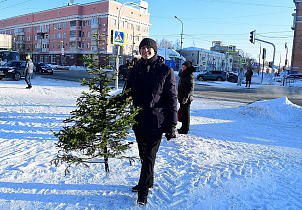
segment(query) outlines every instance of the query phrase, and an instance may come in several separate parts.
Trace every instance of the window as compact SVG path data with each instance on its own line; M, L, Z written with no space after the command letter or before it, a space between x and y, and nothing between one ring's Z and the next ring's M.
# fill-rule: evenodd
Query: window
M90 44L88 43L86 45L88 50L90 48Z
M87 32L87 37L90 37L91 33L89 32Z
M53 29L56 29L55 24L53 24Z
M57 35L57 39L61 39L61 34L59 32Z
M66 33L63 33L63 38L66 38Z
M70 31L70 38L72 38L76 37L76 31Z
M27 32L30 32L31 30L31 28L29 26L27 29Z
M76 20L72 21L70 21L70 27L76 26Z
M84 45L85 46L83 41L81 44L81 48L84 49Z
M55 34L53 34L52 37L52 39L55 39Z
M60 44L58 42L57 47L57 49L60 49Z
M90 26L90 21L88 19L87 24L87 26Z
M94 18L92 20L92 25L97 25L97 20L98 19Z
M66 28L66 22L63 23L63 28Z
M28 36L27 39L28 43L30 40L30 36Z
M57 29L61 29L61 23L58 23L57 28Z
M55 55L51 55L51 63L56 63L55 57L56 59Z
M37 31L38 30L37 27L34 27L34 31Z
M115 26L116 26L116 22L118 22L114 19L112 19L111 22L112 25Z

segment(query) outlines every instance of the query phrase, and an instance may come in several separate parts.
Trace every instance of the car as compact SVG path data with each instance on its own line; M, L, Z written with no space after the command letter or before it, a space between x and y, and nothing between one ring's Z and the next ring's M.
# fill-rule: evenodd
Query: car
M14 80L18 81L22 78L20 77L25 77L25 71L26 61L9 61L1 67L0 68L0 80L4 78L11 78ZM34 72L33 76L35 76L36 72L36 68L34 65Z
M227 81L235 83L237 83L238 79L238 75L232 72L229 72L227 75Z
M227 73L224 71L207 71L203 73L197 75L197 79L200 81L212 80L221 81L225 81L227 77Z
M56 66L56 69L59 70L69 70L69 66L66 64L58 64L60 65Z
M41 74L46 73L53 75L51 74L53 74L53 70L52 67L47 64L46 64L42 62L41 62L37 63L39 62L34 62L34 64L36 68L36 72Z
M119 75L118 76L120 80L126 80L128 76L128 70L126 65L120 65L119 68Z

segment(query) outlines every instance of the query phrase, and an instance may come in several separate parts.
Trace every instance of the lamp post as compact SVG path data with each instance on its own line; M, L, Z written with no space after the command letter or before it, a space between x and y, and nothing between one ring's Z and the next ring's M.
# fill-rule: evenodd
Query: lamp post
M183 24L182 20L180 20L176 15L175 17L176 19L180 21L182 26L181 33L181 48L182 50L183 42Z
M141 8L146 9L146 8L140 5L130 1L126 1L128 2L123 3L119 9L118 14L118 23L117 21L118 29L119 31L120 27L120 21L123 14L123 12L121 15L121 11L123 7L127 4L130 4ZM117 49L116 64L116 76L115 85L115 89L118 90L118 82L119 66L119 59L120 49L120 45L117 45ZM127 8L123 11L124 12L125 12ZM134 31L133 32L134 34Z

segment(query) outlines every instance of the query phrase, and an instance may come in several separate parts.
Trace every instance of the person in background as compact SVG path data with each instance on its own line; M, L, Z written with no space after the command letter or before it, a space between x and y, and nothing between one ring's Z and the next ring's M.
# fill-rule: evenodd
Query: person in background
M31 80L33 73L34 69L34 65L28 54L26 57L25 75L25 80L28 86L25 88L30 89L32 88Z
M190 107L191 103L193 100L194 80L194 73L196 70L191 61L187 61L182 64L182 68L179 73L179 77L180 77L178 85L178 101L180 104L181 119L182 125L180 129L178 129L178 133L181 134L187 134L189 130L190 124Z
M152 188L154 183L154 166L157 152L160 145L163 133L165 133L167 140L169 140L176 137L174 132L177 122L177 103L176 80L174 70L165 64L163 58L157 54L157 43L152 39L148 38L144 38L139 45L139 50L142 58L129 70L128 80L125 86L125 90L129 90L126 97L132 97L134 106L142 108L136 117L136 124L132 127L135 134L138 145L139 153L142 165L138 185L132 188L132 192L138 192L138 196L137 203L141 205L146 205L149 188Z
M248 68L247 72L245 73L246 81L246 86L244 87L250 87L251 83L251 79L253 75L253 72L251 68Z
M241 85L243 81L244 75L245 77L244 69L242 68L241 67L238 75L237 86L241 86Z

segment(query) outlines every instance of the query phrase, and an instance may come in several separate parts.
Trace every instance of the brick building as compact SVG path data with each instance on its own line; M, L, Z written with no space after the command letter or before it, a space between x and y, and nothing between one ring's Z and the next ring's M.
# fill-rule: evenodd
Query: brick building
M23 60L27 54L31 54L34 61L54 64L65 63L69 65L83 65L80 59L84 54L92 54L99 51L106 57L114 52L115 47L112 43L112 31L117 29L125 32L125 44L122 51L123 57L132 56L138 49L138 45L141 39L149 36L150 20L150 15L148 12L148 3L142 0L139 5L131 2L127 2L123 4L113 0L104 0L86 4L76 4L18 16L2 20L0 20L0 34L12 34L12 40L13 50L18 50ZM102 35L106 39L96 38L92 35L97 33Z
M294 30L294 37L293 41L292 58L291 69L293 72L297 72L302 73L302 0L293 0L296 6L296 12L297 13L293 14L294 18L293 25L292 29Z

